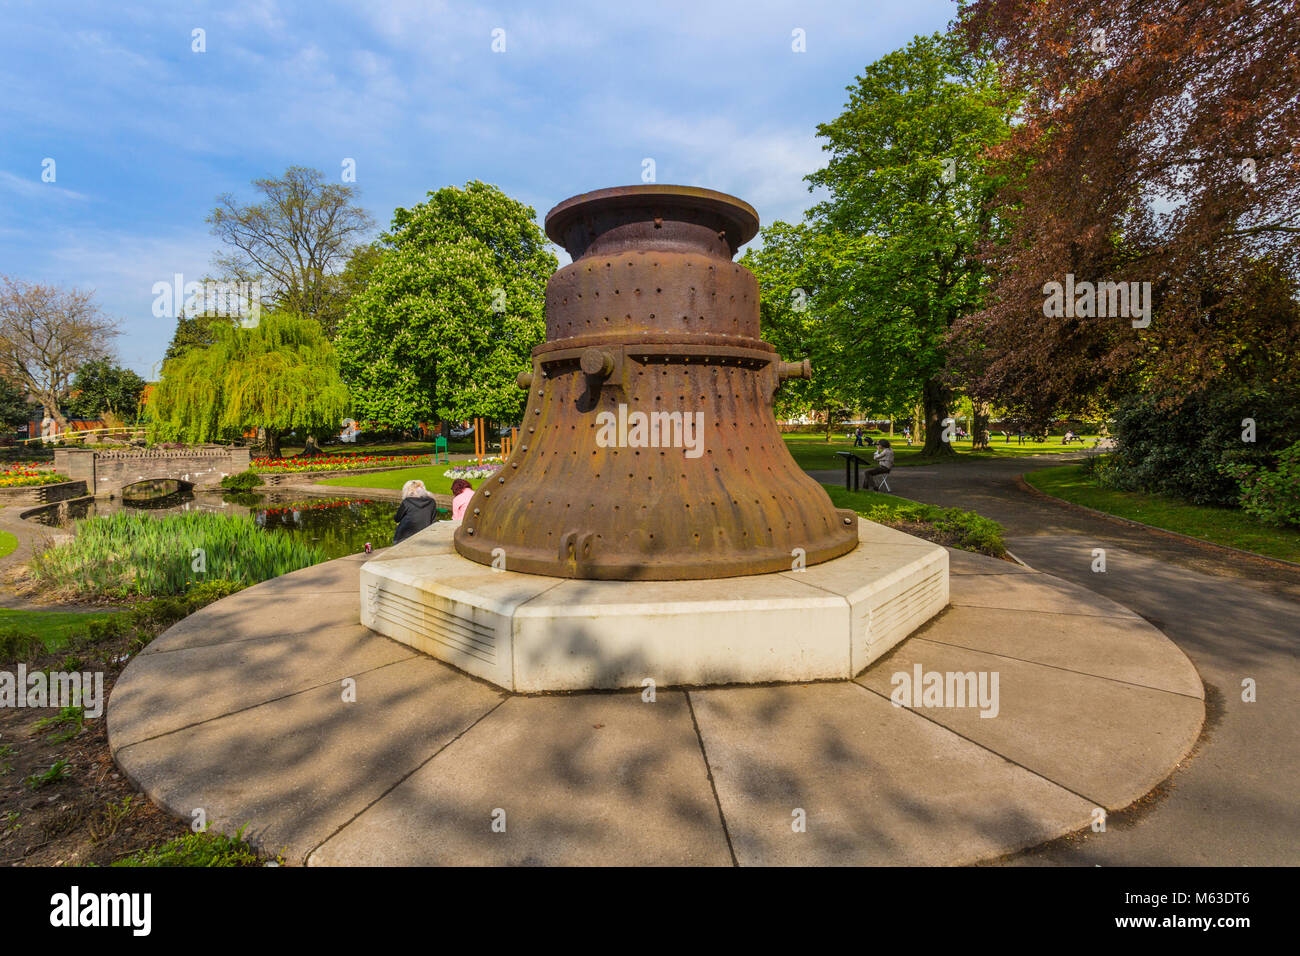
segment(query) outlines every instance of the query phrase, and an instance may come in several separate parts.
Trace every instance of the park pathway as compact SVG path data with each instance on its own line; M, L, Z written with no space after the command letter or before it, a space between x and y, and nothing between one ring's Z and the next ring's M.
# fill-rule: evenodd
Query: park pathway
M1131 609L1162 630L1195 664L1207 689L1207 724L1199 745L1161 789L1128 812L1113 816L1105 832L1060 840L1010 860L1018 865L1300 865L1300 742L1300 570L1205 548L1156 532L1107 520L1024 491L1016 479L1021 474L1060 463L1064 459L1038 457L898 468L891 477L891 486L900 497L975 511L1002 523L1008 548L1029 566L1082 586ZM1255 681L1258 702L1243 703L1243 679ZM1093 550L1105 549L1106 571L1095 574ZM816 472L822 482L842 481L842 473Z

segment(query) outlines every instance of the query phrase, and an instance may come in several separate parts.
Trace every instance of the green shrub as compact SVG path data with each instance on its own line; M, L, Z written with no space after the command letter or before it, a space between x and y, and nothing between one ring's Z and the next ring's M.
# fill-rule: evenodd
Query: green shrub
M1227 466L1275 467L1277 456L1300 432L1300 396L1276 388L1211 392L1186 396L1176 407L1162 408L1157 395L1145 394L1128 397L1116 408L1114 434L1118 446L1107 471L1101 477L1105 486L1119 490L1152 493L1179 498L1192 504L1237 507L1242 492ZM1255 442L1242 441L1242 421L1248 417L1256 421Z
M221 487L233 491L246 491L264 484L263 480L250 468L243 472L223 477L220 482Z
M896 503L876 504L859 513L869 520L886 525L909 522L930 525L955 547L999 557L1005 556L1006 551L1002 536L1002 526L996 522L972 512L956 508L947 508L907 501Z
M121 513L78 521L74 539L40 553L30 564L31 574L49 591L103 597L182 595L209 580L219 579L240 586L250 585L324 561L326 555L317 547L280 532L261 530L251 517L197 512L153 517Z
M1221 467L1224 473L1238 482L1240 492L1239 503L1244 511L1264 523L1280 527L1300 526L1300 440L1277 455L1277 466L1274 471L1257 465L1241 464L1227 464Z
M937 530L955 535L957 540L956 547L966 550L979 552L998 557L1005 555L1006 551L1002 536L1002 526L998 523L975 513L955 508L947 508L933 523Z

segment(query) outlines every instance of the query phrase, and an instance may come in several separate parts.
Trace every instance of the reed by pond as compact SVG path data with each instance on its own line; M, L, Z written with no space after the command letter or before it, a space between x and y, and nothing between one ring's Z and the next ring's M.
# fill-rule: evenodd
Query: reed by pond
M225 580L247 586L327 560L321 548L288 534L261 529L251 516L190 512L158 516L124 512L77 521L74 539L41 552L28 566L33 582L45 593L78 598L150 597L181 594L199 582Z

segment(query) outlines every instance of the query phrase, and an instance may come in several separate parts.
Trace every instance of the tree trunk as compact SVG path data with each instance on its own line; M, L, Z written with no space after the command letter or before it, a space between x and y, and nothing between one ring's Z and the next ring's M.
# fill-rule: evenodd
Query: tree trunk
M832 413L829 407L826 411L825 441L829 443L832 439Z
M926 381L923 387L923 402L926 434L922 457L938 457L956 454L950 442L943 440L945 431L944 420L949 417L948 410L951 393L936 376Z
M306 439L304 450L296 457L300 458L321 456L326 454L320 447L314 435L308 435Z
M973 402L974 413L972 419L972 448L988 450L988 443L985 439L985 433L989 427L989 420L991 413L991 402Z
M279 459L281 455L280 432L268 428L265 429L266 443L266 454L268 458Z

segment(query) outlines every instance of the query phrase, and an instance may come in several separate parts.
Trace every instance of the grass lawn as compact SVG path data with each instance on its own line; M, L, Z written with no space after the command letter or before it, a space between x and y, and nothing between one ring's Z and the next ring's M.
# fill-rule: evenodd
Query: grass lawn
M845 437L843 431L833 433L831 442L827 443L823 434L789 433L783 435L788 448L798 464L806 470L844 469L844 459L835 454L840 451L853 452L870 462L875 448L855 448L853 440ZM1046 442L1033 442L1026 440L1024 444L1016 444L1014 436L1010 444L1004 443L1000 435L993 435L989 451L972 452L969 439L953 443L957 456L947 460L1004 458L1025 455L1078 453L1090 447L1097 436L1084 436L1085 442L1062 445L1059 436L1050 437ZM895 467L932 463L933 460L921 459L921 443L908 447L900 434L890 440L895 452ZM889 437L886 432L872 431L863 434L876 439Z
M0 631L22 631L36 636L50 652L58 651L67 644L69 635L84 630L92 620L104 620L122 612L114 611L78 612L19 610L0 608Z
M19 542L15 535L6 531L0 531L0 559L12 553L17 547Z
M1193 505L1159 495L1114 490L1101 487L1086 475L1080 464L1038 470L1025 476L1026 481L1043 492L1071 502L1121 517L1219 544L1289 561L1300 562L1300 531L1270 527L1235 509Z
M448 469L447 463L434 466L422 466L326 479L317 483L325 485L364 488L400 489L406 481L414 479L422 480L430 492L450 495L452 479L445 477L443 473ZM477 487L478 482L470 481L472 486Z

